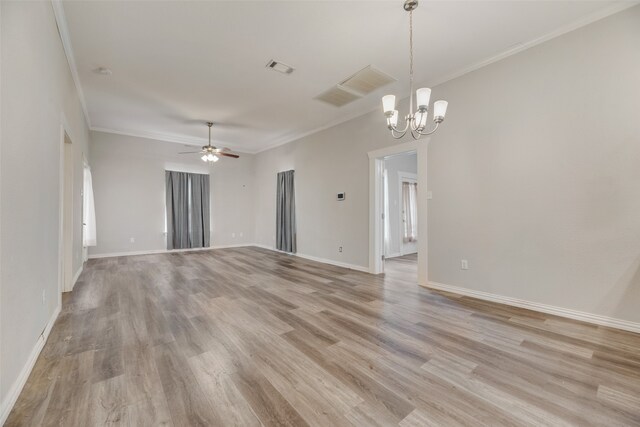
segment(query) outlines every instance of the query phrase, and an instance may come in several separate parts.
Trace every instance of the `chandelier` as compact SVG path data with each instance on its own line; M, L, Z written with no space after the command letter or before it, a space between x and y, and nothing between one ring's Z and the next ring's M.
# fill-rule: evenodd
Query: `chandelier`
M433 106L433 122L436 124L430 129L427 128L427 121L431 92L431 88L421 88L416 90L415 97L416 110L414 112L413 75L413 21L412 16L413 12L418 6L418 0L406 0L404 4L404 9L409 12L409 39L410 61L410 99L409 112L405 118L406 123L403 129L397 128L398 120L398 111L396 108L396 99L395 95L387 95L382 98L382 104L388 127L394 139L400 139L409 131L413 138L417 140L422 136L433 134L438 128L439 124L444 121L448 103L443 100L436 101Z

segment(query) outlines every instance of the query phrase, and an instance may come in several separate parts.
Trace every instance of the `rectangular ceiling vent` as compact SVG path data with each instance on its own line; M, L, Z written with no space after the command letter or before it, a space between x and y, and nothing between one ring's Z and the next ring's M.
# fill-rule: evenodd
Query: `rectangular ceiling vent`
M346 89L339 85L337 85L332 88L314 98L315 99L322 101L337 107L340 107L349 103L357 99L361 98L361 96Z
M339 107L358 99L392 82L396 81L396 79L370 65L367 66L327 91L315 97L314 99L326 102L337 107Z
M278 61L271 59L266 65L266 67L286 75L291 74L294 70L294 68L288 65Z
M339 84L364 95L368 94L392 82L396 81L396 79L370 65L369 65L356 73Z

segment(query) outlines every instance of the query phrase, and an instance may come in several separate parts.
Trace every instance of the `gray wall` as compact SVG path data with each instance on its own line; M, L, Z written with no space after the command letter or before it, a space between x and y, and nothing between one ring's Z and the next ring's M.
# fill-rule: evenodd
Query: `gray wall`
M0 364L0 395L2 410L6 409L8 393L26 364L40 335L59 304L58 283L60 268L58 261L59 229L60 131L62 114L66 117L74 147L74 169L82 172L82 155L88 156L88 131L63 49L50 2L1 2L1 49L2 55L0 82L2 92L1 105L0 191L3 197L0 212L0 227L2 234L0 249L0 338L2 349ZM77 173L74 185L74 208L78 213L74 227L73 267L76 271L82 266L81 227L81 201L82 173Z
M197 147L100 132L91 132L92 172L95 200L97 231L97 246L90 248L90 256L115 253L160 250L166 250L165 221L165 169L210 174L211 192L211 243L213 247L254 242L254 203L253 156L244 154L238 159L224 158L213 164L203 162L198 155L177 155L182 151L199 151Z
M640 174L640 82L640 7L635 7L433 88L433 99L445 98L451 103L446 123L428 144L428 189L434 192L428 208L429 280L456 286L633 321L640 322ZM256 156L256 181L261 185L257 197L256 241L272 248L275 234L275 177L278 170L296 169L299 253L362 266L368 266L368 151L397 143L387 135L381 113L376 111ZM347 191L347 201L340 204L334 201L336 191ZM460 259L469 259L469 270L460 270ZM336 250L341 244L346 249L341 254Z
M399 181L399 172L404 172L417 174L417 153L406 154L393 156L386 158L384 163L388 178L388 187L389 225L389 242L385 256L388 257L399 256L401 252L402 238L401 218L400 211L402 200Z
M289 169L296 169L295 177L298 244L298 253L305 255L368 268L369 198L369 166L368 151L394 144L394 139L388 135L381 114L371 113L311 135L294 142L257 154L255 165L255 179L259 189L256 199L256 242L267 247L275 247L275 205L277 172ZM346 201L336 201L336 193L346 191ZM344 247L342 254L337 250L340 246Z
M640 119L640 7L634 7L447 83L437 88L437 94L449 100L450 119L434 138L429 150L428 181L434 199L429 201L429 278L433 281L552 305L640 322ZM469 271L460 270L461 258L469 259Z

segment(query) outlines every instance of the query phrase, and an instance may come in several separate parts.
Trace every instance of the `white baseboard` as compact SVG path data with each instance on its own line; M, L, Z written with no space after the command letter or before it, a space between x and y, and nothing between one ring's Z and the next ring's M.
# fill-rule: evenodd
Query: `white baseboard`
M303 254L297 253L293 255L295 255L302 258L322 263L350 269L367 273L369 273L369 268L352 264L321 258Z
M313 256L300 253L289 253L281 251L275 248L260 244L254 244L250 246L258 247L276 252L298 257L309 260L326 264L333 265L339 267L350 269L367 273L369 273L369 268L352 264L346 263Z
M48 322L42 333L38 338L25 364L18 377L11 387L0 407L0 425L4 424L17 400L47 340L54 324L61 310L61 306L58 305Z
M487 301L499 303L549 314L598 325L610 327L633 332L640 333L640 323L633 322L601 315L594 314L570 309L538 303L505 296L498 295L435 282L430 282L425 287L471 297Z
M283 253L318 262L363 272L369 273L368 267L365 267L356 265L312 256L298 253L294 254L290 254L265 245L253 243L246 243L242 244L226 245L213 246L206 248L176 249L178 250L153 250L139 251L123 252L99 254L93 254L89 255L89 259L129 256L142 255L183 252L204 251L214 249L219 249L254 246L273 251Z
M389 259L399 257L400 257L403 255L399 252L395 253L393 253L385 256L385 259Z
M90 254L88 259L94 259L116 257L128 256L145 255L155 254L172 253L189 252L198 251L205 251L215 249L219 249L240 247L255 246L254 244L250 243L242 243L244 244L222 245L212 246L204 248L199 248L179 249L169 250L165 249L136 251L120 252L97 254Z

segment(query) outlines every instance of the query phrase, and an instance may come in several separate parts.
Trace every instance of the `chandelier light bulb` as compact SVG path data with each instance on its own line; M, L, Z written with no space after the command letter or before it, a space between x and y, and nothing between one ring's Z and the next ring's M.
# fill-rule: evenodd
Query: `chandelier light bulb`
M417 111L414 116L414 123L415 129L420 130L424 129L426 127L428 112L425 110L424 112L420 111Z
M208 161L208 157L206 154L202 156L201 159L206 162Z
M385 115L389 116L394 113L396 101L395 100L395 95L387 95L382 97L383 110Z
M416 94L417 108L420 111L425 111L428 109L431 93L431 88L421 88L416 90Z
M398 115L398 111L396 110L394 110L389 120L390 120L390 124L395 127L396 125L397 127Z
M214 155L212 155L212 158L210 160L214 162L217 162L219 159L220 158Z
M439 100L434 103L434 120L437 122L441 122L443 121L445 117L448 104L448 102L443 100Z

